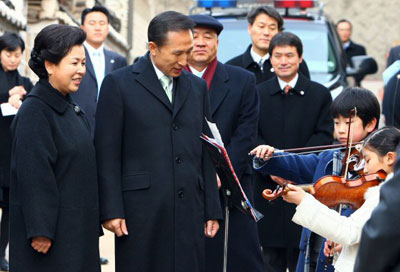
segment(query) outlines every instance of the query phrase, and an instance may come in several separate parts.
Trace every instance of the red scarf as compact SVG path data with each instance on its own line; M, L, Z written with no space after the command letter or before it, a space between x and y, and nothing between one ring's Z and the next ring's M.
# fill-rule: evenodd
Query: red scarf
M208 88L209 91L210 87L210 86L215 73L218 62L217 57L208 65L208 66L202 77L202 78L206 80ZM190 72L192 72L188 64L184 69Z

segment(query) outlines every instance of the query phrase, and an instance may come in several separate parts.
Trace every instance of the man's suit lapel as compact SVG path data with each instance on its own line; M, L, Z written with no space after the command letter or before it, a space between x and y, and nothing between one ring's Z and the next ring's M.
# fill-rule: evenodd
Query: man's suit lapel
M105 63L105 75L109 74L110 73L115 69L113 69L115 62L115 61L111 56L110 52L108 50L104 49Z
M89 53L85 47L86 62L86 66L87 74L88 74L93 78L97 85L97 83L96 77L92 62L91 61Z
M229 86L225 83L229 81L229 76L224 67L222 63L218 63L210 88L209 94L210 100L211 110L212 116L213 116L224 99L228 93L229 89Z
M186 99L189 92L189 90L191 86L190 82L186 73L186 71L183 71L181 75L174 81L174 85L176 83L177 85L175 89L174 87L175 93L175 97L173 113L173 120L182 107Z
M169 100L158 79L155 72L148 54L147 54L139 60L133 67L132 70L134 73L138 73L137 80L141 85L159 100L172 112L173 107Z

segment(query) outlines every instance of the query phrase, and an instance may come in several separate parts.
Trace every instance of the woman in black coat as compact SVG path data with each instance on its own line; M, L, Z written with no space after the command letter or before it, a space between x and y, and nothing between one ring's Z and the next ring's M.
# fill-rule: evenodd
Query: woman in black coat
M85 72L85 52L82 44L87 36L80 28L63 25L48 25L37 35L28 65L41 78L22 105L12 124L13 145L12 150L10 196L10 270L14 272L38 271L59 272L100 272L98 238L100 234L98 192L96 169L95 152L87 120L82 111L71 101L70 94L77 91Z
M0 36L0 104L7 103L18 109L22 100L26 93L32 89L33 85L29 79L20 75L17 69L21 62L22 58L22 54L25 48L24 42L18 34L10 32ZM0 270L4 271L8 271L8 263L5 257L5 251L8 243L9 231L9 189L11 150L11 144L12 142L10 128L14 115L10 115L5 111L0 111L0 206L2 209L2 213L0 229Z

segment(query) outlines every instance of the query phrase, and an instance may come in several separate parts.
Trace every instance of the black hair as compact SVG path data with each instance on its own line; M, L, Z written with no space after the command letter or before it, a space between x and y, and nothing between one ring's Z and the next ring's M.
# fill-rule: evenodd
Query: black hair
M363 144L363 147L374 150L380 156L385 156L389 152L395 152L397 147L400 142L400 130L394 127L384 127L371 133L365 140Z
M279 31L283 31L284 20L277 10L272 7L268 6L262 6L255 8L250 11L247 16L248 23L252 26L254 22L259 14L263 13L276 20L278 25L278 29Z
M162 13L161 13L154 17L151 21L148 27L148 42L154 42L158 46L162 46L165 42L167 38L167 33L172 31L173 32L178 32L188 30L193 31L195 24L189 17L183 14L173 11L167 11Z
M281 32L277 34L271 39L271 40L268 51L270 56L272 56L273 49L277 46L291 46L295 47L300 58L302 56L303 52L303 46L301 41L300 38L296 35L290 32Z
M85 22L86 15L92 12L100 12L106 15L108 23L110 20L110 14L108 10L108 9L103 6L93 6L92 8L88 8L84 9L81 15L81 24L84 25L84 20Z
M339 20L336 24L336 28L340 23L348 23L350 25L350 29L352 29L352 24L349 20L345 19L343 19Z
M371 91L364 88L356 87L347 87L335 98L331 106L331 113L334 119L340 116L342 116L346 118L350 117L351 111L355 107L357 110L357 116L362 120L364 129L375 117L378 126L380 116L380 106L377 98L375 94Z
M39 32L35 39L29 62L29 67L41 78L48 79L48 74L45 67L45 60L55 64L57 64L69 53L73 46L78 45L82 45L86 38L86 35L84 31L78 27L57 24L53 24L45 27Z
M19 48L21 48L21 52L23 52L25 48L25 44L21 37L16 33L14 32L7 32L1 36L0 39L0 53L2 50L13 51L14 51L18 49Z

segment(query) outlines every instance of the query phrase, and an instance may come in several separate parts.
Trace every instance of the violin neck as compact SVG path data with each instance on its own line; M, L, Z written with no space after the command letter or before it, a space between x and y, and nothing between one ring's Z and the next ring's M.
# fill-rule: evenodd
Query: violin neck
M299 184L301 185L296 185L300 188L304 190L304 191L312 194L314 191L314 184Z

